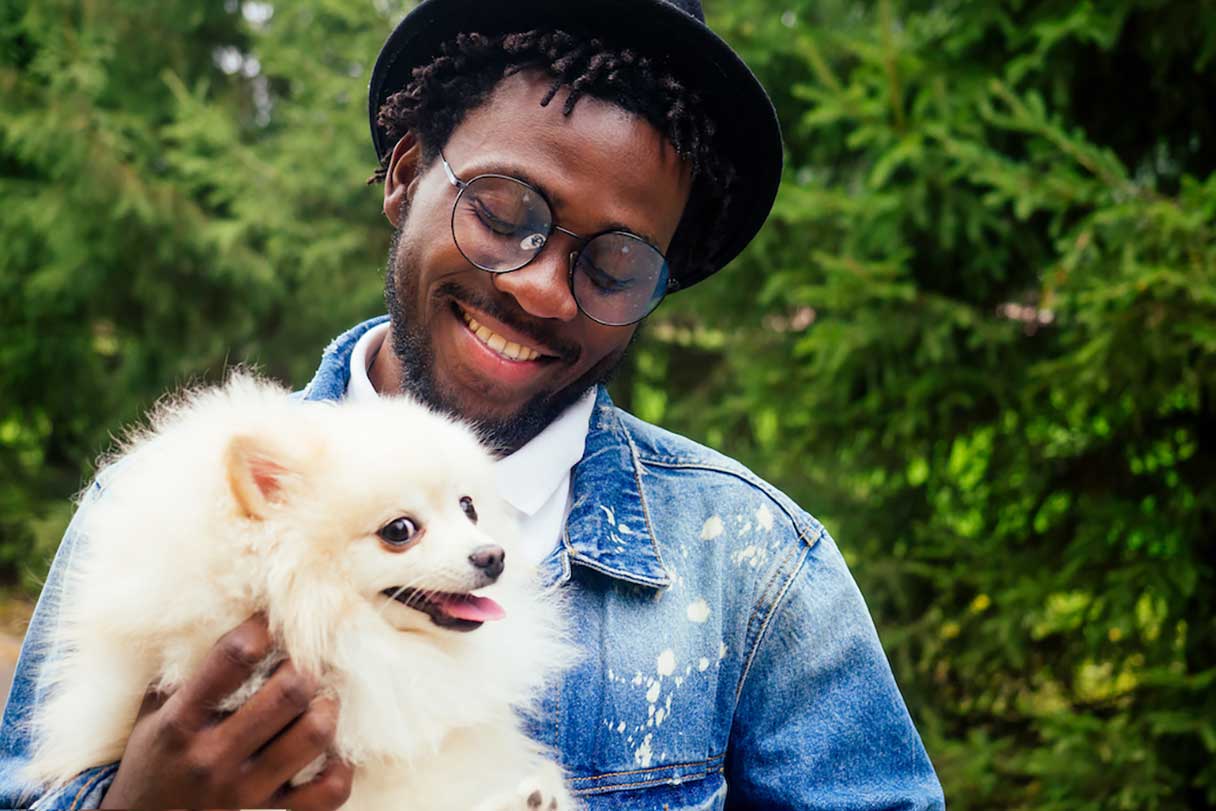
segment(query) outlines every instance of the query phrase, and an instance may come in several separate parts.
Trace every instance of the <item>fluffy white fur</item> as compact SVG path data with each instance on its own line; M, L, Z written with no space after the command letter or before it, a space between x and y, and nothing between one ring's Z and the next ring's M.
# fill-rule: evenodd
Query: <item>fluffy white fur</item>
M358 405L294 402L278 387L238 374L224 387L191 394L161 406L148 429L128 443L83 528L87 539L62 595L62 620L52 643L63 653L42 684L45 699L36 718L37 748L28 775L42 784L60 784L86 768L119 759L145 689L150 683L171 692L194 673L217 638L258 610L266 611L274 638L299 668L319 675L341 702L336 752L357 767L349 808L526 809L540 788L545 807L570 808L572 803L548 757L520 731L519 712L528 710L543 684L573 660L560 623L560 604L520 559L513 525L497 496L490 456L468 429L402 398ZM505 571L495 584L475 591L502 604L507 617L466 633L440 628L425 614L385 597L381 592L397 585L458 592L470 590L470 550L494 542L507 549ZM425 532L407 552L391 551L376 535L382 525L409 515ZM461 496L471 497L480 518L474 526L460 506Z

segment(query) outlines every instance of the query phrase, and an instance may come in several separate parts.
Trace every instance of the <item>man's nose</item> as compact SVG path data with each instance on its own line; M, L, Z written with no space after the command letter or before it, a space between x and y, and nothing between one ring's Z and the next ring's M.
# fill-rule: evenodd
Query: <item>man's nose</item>
M516 270L495 275L493 282L497 289L514 297L520 307L535 317L570 321L578 316L578 308L569 285L570 254L560 245L551 242L528 264Z

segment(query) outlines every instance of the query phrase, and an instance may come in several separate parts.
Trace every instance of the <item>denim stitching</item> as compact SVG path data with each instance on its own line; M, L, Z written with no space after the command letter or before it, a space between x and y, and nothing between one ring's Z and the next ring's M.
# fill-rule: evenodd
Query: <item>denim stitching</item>
M725 761L725 752L699 761L682 762L659 767L609 772L598 775L583 777L569 778L570 783L601 780L606 778L633 775L655 774L680 768L689 767L707 767L715 761Z
M570 578L569 562L577 563L581 567L597 571L611 577L639 585L655 588L660 588L664 586L648 578L642 578L635 574L613 568L581 554L573 548L569 535L568 525L564 525L562 529L562 543L566 550L566 562L563 566L563 584Z
M662 557L657 540L655 536L641 477L640 455L632 436L617 414L613 414L616 424L629 447L631 454L634 468L633 472L639 494L639 498L645 518L652 548L658 561L668 580L672 580L672 574Z
M735 701L737 706L744 684L772 618L778 611L782 601L788 592L810 553L810 547L803 549L801 556L770 606L767 614L764 619L749 653L740 677L735 697ZM753 617L749 619L749 626L755 615L753 612Z
M770 570L759 591L755 602L744 626L746 654L741 671L734 698L737 703L748 668L758 646L766 619L760 622L760 627L753 633L753 629L759 616L764 615L766 611L771 610L771 605L768 601L768 595L773 591L774 583L779 581L787 561L797 552L798 547L794 547Z
M574 793L579 796L588 796L596 794L602 794L620 790L640 789L663 785L676 785L672 778L666 778L630 783L623 783L600 786L584 789L574 789ZM701 780L712 775L724 772L724 764L719 764L717 767L696 773L680 777L681 782L687 779Z
M665 588L670 584L665 584L650 578L643 577L626 571L617 569L581 555L576 552L571 552L571 559L583 567L597 571L608 576L635 584L655 588Z
M813 546L821 537L824 529L818 521L808 522L787 506L784 495L769 486L761 480L752 478L739 471L726 467L705 464L679 463L651 460L656 466L678 469L687 469L714 472L733 477L758 490L772 501L775 506L788 518L802 541Z
M84 796L107 774L107 770L103 769L92 776L80 789L75 796L69 806L69 811L75 811L80 808L80 804L83 800Z
M822 536L824 528L818 521L808 522L787 507L784 496L761 480L752 478L739 471L722 466L639 457L642 462L668 468L690 469L715 472L734 477L760 491L770 499L789 519L800 539L809 546L814 546Z

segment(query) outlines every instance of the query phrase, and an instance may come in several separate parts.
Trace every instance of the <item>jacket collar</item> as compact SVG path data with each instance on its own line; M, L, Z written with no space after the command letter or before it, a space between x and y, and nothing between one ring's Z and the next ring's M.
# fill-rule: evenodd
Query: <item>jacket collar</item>
M667 588L673 580L659 553L642 484L642 470L634 444L605 388L600 386L588 430L584 454L572 471L571 505L559 548L542 564L550 580L570 578L572 563L624 581L656 588ZM388 319L385 315L361 323L334 339L324 351L318 370L300 395L304 400L336 400L344 398L349 380L351 353L362 334Z
M356 343L370 329L388 320L388 316L384 315L369 320L357 325L335 338L323 352L321 362L312 379L301 393L301 397L306 400L338 400L345 397L350 377L350 360Z
M584 455L572 472L571 506L562 538L564 552L571 562L625 581L658 588L669 587L673 578L661 559L642 484L642 471L635 446L605 388L600 386L589 426Z

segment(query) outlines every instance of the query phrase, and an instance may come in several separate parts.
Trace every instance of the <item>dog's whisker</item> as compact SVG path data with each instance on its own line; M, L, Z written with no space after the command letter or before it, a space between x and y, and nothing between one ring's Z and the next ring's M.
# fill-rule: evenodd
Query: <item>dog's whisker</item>
M377 612L377 613L382 615L389 605L396 601L398 597L409 589L409 585L403 585L398 587L390 594L386 595Z
M421 585L421 577L394 587L391 591L385 590L383 600L377 609L377 614L382 616L392 602L402 602L399 598L404 593L412 591L414 597L423 602L434 602L438 596L449 593L463 593L470 590L468 583L462 584L461 580L467 580L468 571L466 566L448 563L429 573L428 579L433 582L437 580L445 584L452 584L449 588Z
M382 615L389 605L396 601L397 597L406 590L405 587L400 587L391 595L386 596L377 610L377 614Z
M416 585L421 582L421 578L417 577L415 579L395 588L391 595L388 595L380 607L377 613L382 615L389 605L396 601L399 596L409 590L416 588Z

